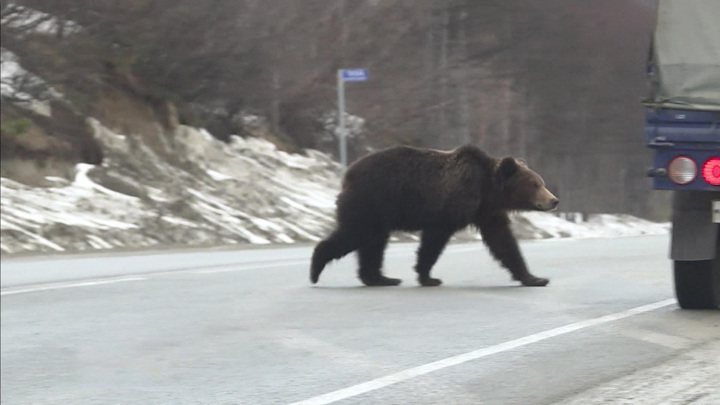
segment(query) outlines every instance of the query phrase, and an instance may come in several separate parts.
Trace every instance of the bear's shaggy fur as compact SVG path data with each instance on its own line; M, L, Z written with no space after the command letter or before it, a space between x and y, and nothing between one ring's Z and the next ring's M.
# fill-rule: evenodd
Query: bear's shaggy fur
M415 269L418 274L418 282L425 287L441 285L441 280L430 277L430 271L453 234L469 225L475 225L493 256L510 271L514 279L528 286L545 286L549 280L532 275L528 270L510 226L508 211L533 210L552 210L559 202L545 187L542 178L520 161L510 157L499 160L491 157L475 146L467 145L450 151L444 151L406 147L394 147L367 155L356 162L347 170L343 180L342 190L337 199L337 227L331 235L316 246L311 263L311 281L315 284L327 263L357 250L359 262L359 277L366 286L387 286L400 284L401 280L385 277L381 271L384 253L390 233L395 230L410 231L422 231Z

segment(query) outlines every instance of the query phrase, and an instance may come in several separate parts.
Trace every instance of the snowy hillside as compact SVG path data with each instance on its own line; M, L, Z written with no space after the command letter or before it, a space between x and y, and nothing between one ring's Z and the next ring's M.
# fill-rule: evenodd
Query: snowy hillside
M334 202L340 183L339 166L327 155L312 150L302 154L290 154L277 150L274 145L261 139L233 137L227 144L217 140L203 130L181 126L170 136L161 138L165 150L159 155L136 137L115 133L91 118L89 123L106 154L103 166L79 164L73 182L58 178L47 178L50 187L29 187L6 178L1 181L2 204L0 233L2 253L12 253L26 251L70 251L121 247L128 248L167 245L193 246L243 243L260 244L317 241L333 227ZM520 238L538 238L611 236L667 232L667 225L648 222L633 217L608 215L592 216L586 221L570 221L548 213L529 213L515 216L515 231ZM458 238L477 238L476 233L468 231ZM398 235L404 239L414 235Z
M271 143L262 140L234 137L229 145L218 141L202 130L181 126L167 142L165 156L159 156L136 138L114 133L92 119L91 124L106 153L103 166L78 165L74 182L49 177L55 186L47 188L31 188L7 179L2 179L2 252L145 246L165 244L286 243L302 240L317 240L331 223L337 179L337 166L328 156L310 152L304 156L277 151Z

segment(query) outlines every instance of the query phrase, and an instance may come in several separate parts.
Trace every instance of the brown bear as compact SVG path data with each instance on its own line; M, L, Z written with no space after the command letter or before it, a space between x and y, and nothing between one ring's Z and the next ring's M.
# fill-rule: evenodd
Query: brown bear
M560 201L545 187L543 179L523 162L511 157L497 159L489 156L476 146L466 145L450 151L445 151L399 146L372 153L356 161L347 171L343 179L342 190L338 196L336 216L337 226L333 233L314 248L309 276L315 284L327 263L357 250L359 262L359 278L367 286L396 286L402 280L383 276L381 269L390 231L422 231L415 269L421 286L439 286L442 280L430 277L430 271L453 234L471 224L479 229L483 241L497 260L510 271L514 279L527 286L546 286L550 280L537 277L529 272L510 227L508 212L525 210L548 211L556 207Z

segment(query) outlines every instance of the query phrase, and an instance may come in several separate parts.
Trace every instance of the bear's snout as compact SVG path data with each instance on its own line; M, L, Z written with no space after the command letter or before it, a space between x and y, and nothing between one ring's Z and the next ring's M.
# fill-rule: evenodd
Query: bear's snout
M550 202L546 204L536 204L536 209L540 211L551 211L555 209L559 203L559 202L556 198L556 200Z
M550 211L555 209L559 204L559 199L555 196L547 189L543 189L543 191L540 196L539 201L535 205L536 209L542 211Z

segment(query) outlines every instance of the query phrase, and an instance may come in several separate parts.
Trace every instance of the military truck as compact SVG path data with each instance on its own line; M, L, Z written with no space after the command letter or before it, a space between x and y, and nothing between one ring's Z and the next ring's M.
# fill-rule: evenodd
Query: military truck
M673 261L675 290L679 306L685 309L718 309L720 301L720 0L659 0L657 18L649 56L648 71L649 95L644 101L646 112L645 142L654 152L653 164L647 174L653 178L653 188L673 191L670 257Z

